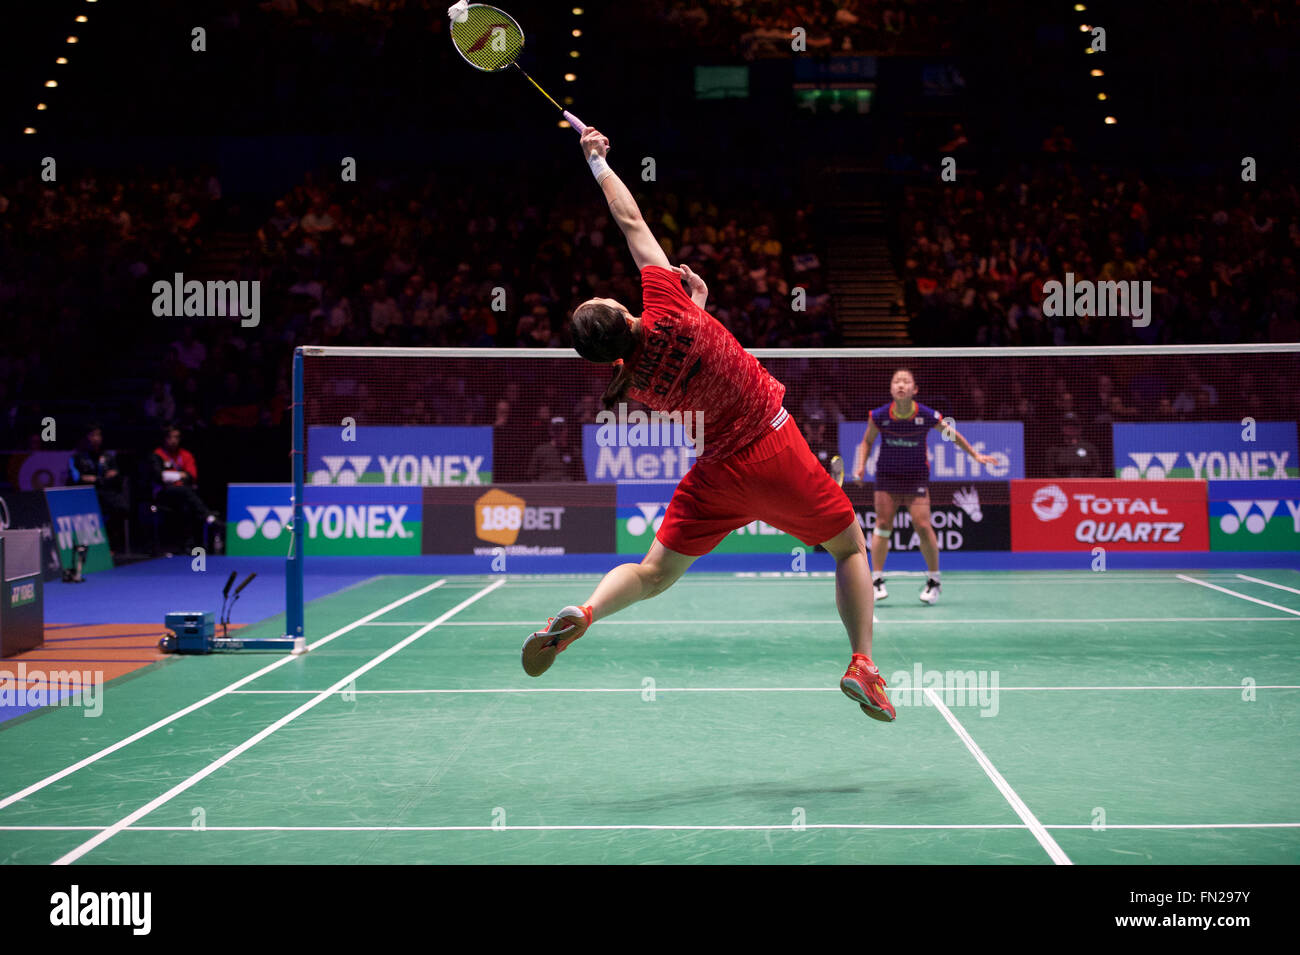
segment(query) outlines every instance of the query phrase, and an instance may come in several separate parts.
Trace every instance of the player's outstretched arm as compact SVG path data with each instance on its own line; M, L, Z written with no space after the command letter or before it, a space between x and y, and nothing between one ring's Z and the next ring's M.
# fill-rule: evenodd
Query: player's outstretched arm
M861 481L865 473L865 467L870 447L878 435L879 431L874 420L870 420L862 441L857 446L852 476L855 481Z
M622 181L607 164L606 159L610 141L594 127L588 127L582 135L580 142L583 152L607 200L611 212L624 235L638 271L648 265L670 268L667 256L651 232L630 192Z
M943 430L946 439L952 440L973 459L982 464L987 465L996 464L997 460L994 456L978 452L951 424L950 420L937 423L934 428Z

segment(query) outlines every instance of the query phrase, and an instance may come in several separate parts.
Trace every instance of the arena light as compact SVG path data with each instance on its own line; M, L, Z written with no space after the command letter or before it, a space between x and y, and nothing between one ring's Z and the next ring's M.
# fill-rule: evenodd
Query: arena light
M563 98L564 105L573 105L574 101L573 97L569 96Z
M24 127L23 133L28 135L35 134L37 130L33 127Z
M39 111L44 111L48 109L48 105L43 102L36 104L36 109Z
M71 35L66 38L66 42L69 44L75 44L79 41L77 36Z
M581 37L582 33L581 29L572 29L572 36L575 38Z
M1090 32L1092 28L1090 25L1085 24L1081 24L1079 28L1080 32Z
M1108 125L1113 125L1117 124L1117 119L1113 116L1106 116L1104 122Z
M79 23L83 23L88 22L88 18L84 15L78 15L74 20Z
M58 57L55 61L57 65L65 65L70 61L65 57Z
M1108 99L1106 92L1102 92L1097 94L1097 99L1100 101L1104 101Z
M578 58L580 55L579 51L575 50L570 50L569 54L571 58Z
M559 128L571 128L570 123L566 120L560 120L558 123Z
M59 85L56 80L48 80L44 85L48 88L55 88Z
M1092 69L1089 74L1094 77L1100 77L1104 75L1103 70L1099 69Z
M579 7L574 7L572 10L573 15L578 16L583 15L583 8Z
M576 81L576 75L572 73L566 73L564 76L564 80L569 83Z
M1086 10L1086 6L1081 3L1076 3L1074 6L1074 10L1077 12L1083 12Z

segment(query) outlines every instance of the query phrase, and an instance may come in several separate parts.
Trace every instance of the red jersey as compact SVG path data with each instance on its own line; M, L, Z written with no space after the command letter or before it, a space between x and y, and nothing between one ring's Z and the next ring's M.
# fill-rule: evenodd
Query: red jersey
M698 448L701 461L730 456L763 436L787 417L781 406L786 388L761 366L720 323L692 301L683 288L678 274L659 266L647 266L640 271L643 289L642 343L629 361L631 379L627 395L660 412L703 412L702 447Z

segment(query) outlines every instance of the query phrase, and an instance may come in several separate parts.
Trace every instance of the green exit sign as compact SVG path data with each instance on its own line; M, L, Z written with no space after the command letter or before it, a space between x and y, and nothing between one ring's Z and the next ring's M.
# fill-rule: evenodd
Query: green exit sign
M804 110L817 115L864 115L870 113L874 90L870 88L860 87L858 88L795 88L796 109Z

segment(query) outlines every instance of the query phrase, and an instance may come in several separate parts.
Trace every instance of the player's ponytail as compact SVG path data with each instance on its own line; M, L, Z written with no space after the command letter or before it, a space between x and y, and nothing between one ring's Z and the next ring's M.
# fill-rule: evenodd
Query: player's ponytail
M599 363L624 362L632 357L638 345L638 337L628 321L624 311L602 303L588 302L575 309L571 325L571 333L575 349L583 359ZM602 397L604 408L611 409L623 399L630 384L630 368L624 363L618 366L615 376Z

